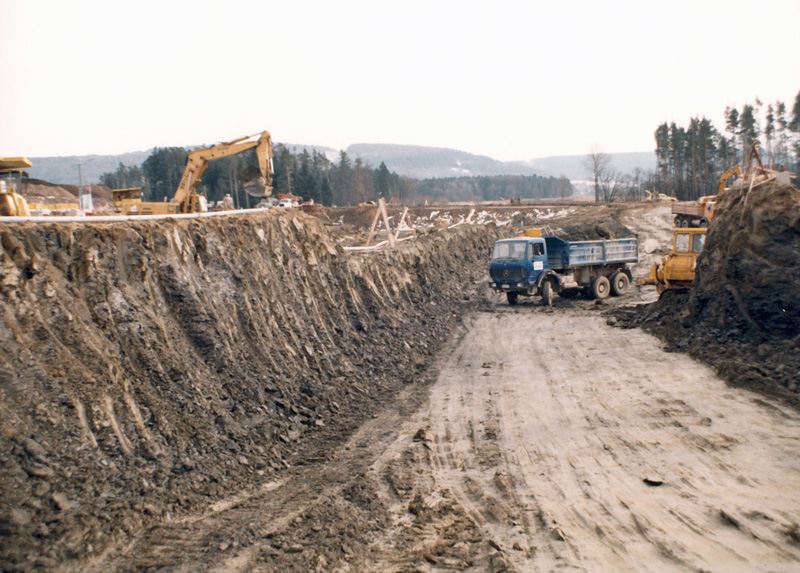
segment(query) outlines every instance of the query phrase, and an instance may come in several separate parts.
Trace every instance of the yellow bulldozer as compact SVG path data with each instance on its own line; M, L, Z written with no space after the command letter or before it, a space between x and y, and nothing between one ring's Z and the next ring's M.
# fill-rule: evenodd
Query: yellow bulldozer
M695 228L673 228L673 243L672 252L657 263L653 265L647 278L638 280L637 283L641 285L655 285L659 296L668 291L686 291L694 281L697 262L699 256L703 249L708 229L703 227Z
M31 216L30 210L27 201L23 195L28 179L28 173L24 170L32 167L32 163L28 159L21 157L9 158L0 157L0 216Z
M203 173L211 160L238 154L255 148L258 161L258 169L253 171L245 171L240 178L243 187L249 196L265 198L272 194L272 180L274 172L272 164L273 154L271 136L266 130L257 136L247 136L228 142L220 143L208 148L199 149L189 152L186 166L176 192L172 200L168 202L143 202L132 193L125 197L119 195L117 203L125 215L152 215L193 213L205 210L200 196L196 191ZM124 191L135 191L134 188Z

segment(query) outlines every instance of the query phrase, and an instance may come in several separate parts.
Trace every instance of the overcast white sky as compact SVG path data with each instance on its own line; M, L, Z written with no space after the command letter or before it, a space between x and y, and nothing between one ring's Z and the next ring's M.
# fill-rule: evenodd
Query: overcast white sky
M275 141L345 148L352 143L388 143L448 147L505 160L588 153L593 145L606 152L653 151L653 131L664 120L686 125L692 116L706 115L722 130L724 107L781 100L790 108L800 88L800 0L584 1L421 1L383 2L376 0L187 1L0 0L0 156L111 154L168 146L209 144L269 130Z

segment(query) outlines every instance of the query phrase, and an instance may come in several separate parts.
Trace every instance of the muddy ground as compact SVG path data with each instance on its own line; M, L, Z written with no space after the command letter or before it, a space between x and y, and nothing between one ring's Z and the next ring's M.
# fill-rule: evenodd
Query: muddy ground
M652 531L652 514L640 507L621 523L597 524L597 540L575 545L585 534L580 523L559 513L577 498L540 497L533 475L553 473L546 488L558 483L556 468L571 461L557 458L545 465L519 465L522 444L544 444L554 438L533 428L525 435L511 420L545 415L535 393L519 384L543 350L514 367L521 373L485 395L478 384L490 381L516 353L495 356L506 331L483 321L519 321L518 345L537 337L536 320L554 321L549 338L580 321L605 342L597 359L576 367L596 370L624 351L629 331L608 327L606 321L628 326L655 313L654 304L606 317L605 310L655 300L651 290L599 305L587 299L558 299L551 310L531 298L512 311L486 289L486 265L493 241L535 224L573 239L610 238L639 233L642 260L633 273L639 276L668 249L669 207L642 205L503 209L497 223L440 227L441 210L416 208L409 216L418 234L392 250L353 253L342 248L362 243L375 210L275 210L245 217L121 224L1 225L2 242L2 387L1 555L6 570L344 571L521 570L562 566L593 570L607 562L636 570L636 559L672 553L663 566L694 569L714 563L699 534L666 551L666 541L680 526L654 535L622 535L636 522L638 531ZM755 543L751 551L772 556L778 571L796 564L797 512L764 505L762 512L776 527L754 532L759 525L719 500L720 512L747 534L769 538L772 550ZM650 360L662 360L664 371L685 367L648 350L661 344L646 341L630 371L642 371ZM573 339L535 369L558 369L586 339ZM563 398L563 372L542 379L556 413ZM797 455L797 442L786 438L770 455ZM644 479L624 463L609 479ZM589 401L606 390L589 384L576 399ZM729 479L776 480L732 469ZM724 448L747 441L725 429ZM727 392L709 372L710 396ZM730 563L742 567L752 562L749 548ZM630 418L606 426L641 425L651 418ZM467 208L446 213L453 223L469 216ZM635 437L621 433L605 444L630 443ZM618 404L584 416L609 417ZM662 468L647 479L669 481ZM639 455L647 457L654 438L647 439ZM668 376L647 380L652 386L670 381ZM709 526L710 536L730 534ZM482 346L465 346L476 336ZM641 552L622 549L640 543Z

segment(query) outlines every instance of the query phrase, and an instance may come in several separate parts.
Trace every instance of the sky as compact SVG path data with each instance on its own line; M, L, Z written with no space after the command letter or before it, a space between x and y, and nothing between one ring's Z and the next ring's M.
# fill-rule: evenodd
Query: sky
M123 153L156 147L209 145L268 130L274 141L345 149L353 143L388 143L452 148L505 161L562 155L653 151L655 129L664 121L686 126L692 117L706 116L722 131L726 107L783 101L790 111L800 88L800 0L584 1L497 0L493 2L434 0L218 1L0 0L0 155L33 157Z

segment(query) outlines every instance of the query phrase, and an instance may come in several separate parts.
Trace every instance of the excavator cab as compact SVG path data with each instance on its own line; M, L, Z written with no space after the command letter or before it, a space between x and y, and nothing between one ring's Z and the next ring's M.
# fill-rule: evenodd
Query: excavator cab
M28 174L25 169L32 167L32 163L26 158L0 158L0 216L31 216L27 201L23 194L27 186Z

